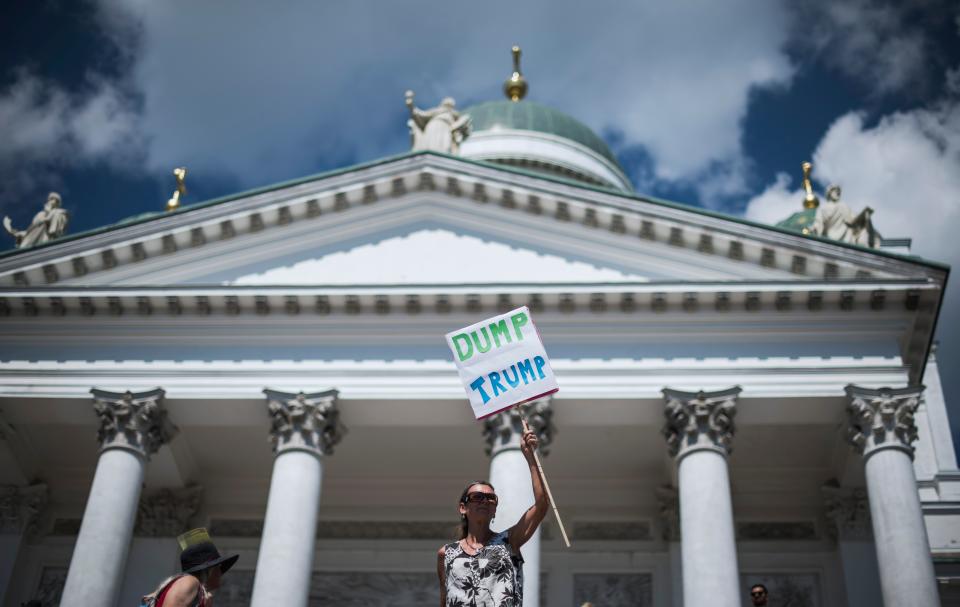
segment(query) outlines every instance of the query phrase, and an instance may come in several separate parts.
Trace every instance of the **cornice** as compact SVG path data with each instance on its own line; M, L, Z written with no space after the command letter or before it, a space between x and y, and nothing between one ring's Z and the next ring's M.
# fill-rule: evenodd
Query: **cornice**
M0 288L0 317L73 316L227 315L374 314L448 314L452 312L482 313L512 309L527 304L534 312L588 313L739 312L836 310L860 313L896 309L922 313L939 295L938 285L925 280L876 280L872 281L789 281L566 283L437 285L433 284L297 286L210 286L178 285L166 287L142 286Z
M187 250L200 249L210 243L267 231L302 221L316 221L321 228L324 216L429 190L482 205L494 204L509 211L532 214L607 231L617 235L643 239L783 271L808 279L865 279L877 276L925 276L942 283L946 268L928 262L785 232L771 227L697 209L549 179L492 165L432 154L416 154L326 175L197 205L181 211L72 238L0 257L0 284L19 286L49 285Z
M674 328L676 336L703 330L693 319L722 324L724 332L746 335L769 331L772 322L792 335L807 326L810 334L832 333L873 321L900 333L902 359L910 371L911 385L921 382L926 350L933 331L941 291L934 283L911 281L841 282L568 284L538 285L431 285L304 287L147 287L0 289L0 322L18 322L17 334L50 333L39 325L23 325L23 320L92 324L105 329L115 325L120 332L137 320L162 325L168 337L188 331L198 336L222 330L223 323L234 325L234 332L260 326L271 332L273 343L284 344L279 326L312 318L322 322L397 317L441 324L446 316L484 317L526 305L537 315L590 323L606 318L616 322L630 322L632 331L650 331L667 322L684 322L684 328Z

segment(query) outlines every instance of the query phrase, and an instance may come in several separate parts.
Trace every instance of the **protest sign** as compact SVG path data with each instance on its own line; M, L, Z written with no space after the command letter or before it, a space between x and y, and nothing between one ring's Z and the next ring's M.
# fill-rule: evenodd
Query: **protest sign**
M447 334L446 340L454 356L454 360L476 418L482 419L519 404L557 392L559 388L538 332L532 321L528 308L524 306ZM570 544L538 455L534 451L533 455L539 476L542 480L565 544L569 548ZM521 416L524 432L530 432L526 419Z
M446 340L454 356L454 360L476 418L483 419L518 404L551 394L559 389L540 337L532 320L528 308L524 306L507 313L496 316L447 334Z

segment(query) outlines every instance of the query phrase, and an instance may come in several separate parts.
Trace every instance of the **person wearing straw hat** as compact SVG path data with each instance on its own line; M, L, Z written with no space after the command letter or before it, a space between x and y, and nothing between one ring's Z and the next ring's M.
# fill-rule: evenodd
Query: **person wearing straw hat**
M222 556L212 541L206 529L199 528L187 532L177 538L181 549L181 573L165 579L152 594L144 596L141 603L141 607L213 607L213 592L220 587L221 577L238 561L239 555Z
M535 502L514 526L503 532L495 533L489 527L495 516L498 500L494 487L487 481L476 481L469 484L461 494L458 507L461 521L458 541L441 546L437 556L437 569L440 582L441 607L521 607L523 589L521 548L532 536L548 512L549 501L533 455L539 443L536 436L525 424L521 444L521 450L530 468Z

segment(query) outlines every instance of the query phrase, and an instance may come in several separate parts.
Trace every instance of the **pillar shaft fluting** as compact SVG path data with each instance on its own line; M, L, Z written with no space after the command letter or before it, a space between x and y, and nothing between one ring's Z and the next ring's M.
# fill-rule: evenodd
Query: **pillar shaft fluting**
M689 606L736 607L741 606L733 513L727 459L734 431L733 419L739 387L719 392L695 393L664 389L666 424L664 430L670 452L677 460L678 471L683 589L684 604Z

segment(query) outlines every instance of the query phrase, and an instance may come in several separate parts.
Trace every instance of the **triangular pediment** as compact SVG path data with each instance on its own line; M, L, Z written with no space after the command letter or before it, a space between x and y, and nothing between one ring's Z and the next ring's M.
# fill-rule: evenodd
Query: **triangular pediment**
M477 284L805 281L826 279L914 279L937 273L937 269L906 259L808 238L717 215L454 158L423 154L387 161L243 195L150 220L101 231L0 258L0 282L8 286L246 285Z
M579 223L516 212L492 204L479 205L440 193L413 192L401 199L317 218L316 222L304 221L221 240L163 255L155 255L105 271L61 281L65 285L137 286L144 285L289 285L403 285L607 283L791 280L795 277L783 270L744 262L664 243L588 228Z

